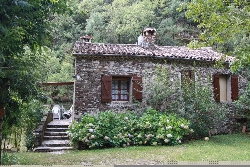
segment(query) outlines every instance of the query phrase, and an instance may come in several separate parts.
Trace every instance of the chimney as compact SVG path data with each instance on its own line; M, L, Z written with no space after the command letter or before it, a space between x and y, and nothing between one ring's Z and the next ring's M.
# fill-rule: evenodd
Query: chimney
M141 46L143 46L143 36L141 34L138 38L138 40L137 44Z
M143 37L143 46L148 47L152 47L156 46L153 44L155 44L156 36L156 29L154 28L144 28L144 29L142 33Z
M86 35L85 36L81 36L80 39L82 42L91 43L91 40L94 39L90 36Z

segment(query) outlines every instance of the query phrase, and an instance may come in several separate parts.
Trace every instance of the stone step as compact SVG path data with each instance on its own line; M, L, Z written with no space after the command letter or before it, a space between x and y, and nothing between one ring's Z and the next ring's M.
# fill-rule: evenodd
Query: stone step
M61 132L64 132L70 129L68 128L46 128L46 131Z
M41 146L46 147L70 147L70 140L44 140L41 145Z
M67 136L67 132L55 132L49 131L45 131L44 136Z
M69 137L67 136L44 136L44 140L69 140Z
M70 150L74 150L73 147L41 147L43 146L35 148L34 149L33 151L36 152L52 152L61 151Z
M55 124L48 124L46 128L63 128L68 129L69 125L65 124L57 124L59 125Z
M66 120L55 120L55 119L49 123L46 128L41 146L39 146L33 149L33 151L38 152L60 152L66 150L73 150L73 147L70 146L70 141L66 131L69 129L69 125L70 125L72 121L70 119Z

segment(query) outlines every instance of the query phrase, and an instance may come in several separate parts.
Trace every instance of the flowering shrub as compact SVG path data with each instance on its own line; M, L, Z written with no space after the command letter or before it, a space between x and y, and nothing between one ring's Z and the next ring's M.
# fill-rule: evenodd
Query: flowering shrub
M136 128L134 140L136 145L173 145L180 144L183 136L193 131L189 128L189 122L183 118L178 118L177 115L173 114L169 114L161 113L151 108L148 108L146 112L142 115L138 121L137 128Z
M179 118L175 115L168 115L149 108L140 118L135 114L130 112L126 113L120 113L120 114L110 111L103 112L99 112L96 116L85 114L79 123L75 122L71 125L68 132L72 142L75 143L82 142L86 149L96 148L115 147L123 147L131 145L173 145L180 144L183 136L193 131L189 129L189 122L183 118Z

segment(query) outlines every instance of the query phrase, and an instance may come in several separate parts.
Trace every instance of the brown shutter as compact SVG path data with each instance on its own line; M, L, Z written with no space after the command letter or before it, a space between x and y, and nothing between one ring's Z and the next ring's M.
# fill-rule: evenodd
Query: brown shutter
M187 82L187 83L194 82L194 72L191 70L183 70L185 71L181 71L181 79L182 83Z
M190 70L190 78L192 82L195 82L195 72L192 70Z
M231 97L232 101L234 101L238 99L238 75L232 75L231 78Z
M215 100L216 102L220 102L220 90L219 81L219 77L220 75L219 74L215 74L214 77L213 84L214 82L214 94Z
M112 87L111 89L112 76L102 76L101 83L101 102L105 102L106 103L111 102L111 93Z
M142 77L134 76L133 75L132 82L132 94L133 98L140 102L142 102L142 87L143 89L142 84Z

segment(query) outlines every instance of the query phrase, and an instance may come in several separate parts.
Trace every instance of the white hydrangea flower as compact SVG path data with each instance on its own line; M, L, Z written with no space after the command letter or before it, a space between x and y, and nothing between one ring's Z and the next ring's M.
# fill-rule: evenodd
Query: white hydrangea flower
M93 139L95 138L95 135L91 135L90 138Z
M170 141L167 139L165 139L164 142L167 143Z
M178 143L181 143L181 140L179 140Z
M91 133L94 132L94 129L89 129L90 134Z
M184 128L185 125L183 124L181 124L181 128Z
M167 134L167 137L170 138L172 137L172 134Z
M134 136L130 134L129 135L128 133L128 137L131 138Z
M109 140L110 138L107 136L104 137L105 140Z
M88 126L95 126L91 123L89 123Z
M172 127L173 126L168 126L167 125L166 130L169 130L170 129L171 131Z

